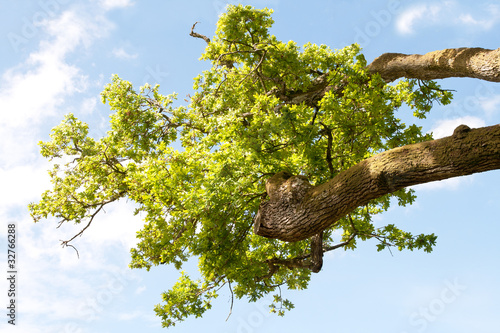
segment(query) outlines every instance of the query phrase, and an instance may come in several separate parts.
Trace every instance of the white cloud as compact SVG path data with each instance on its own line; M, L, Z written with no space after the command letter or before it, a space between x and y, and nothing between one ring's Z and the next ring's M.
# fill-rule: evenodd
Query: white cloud
M446 179L445 180L437 181L432 182L413 186L411 188L417 191L422 191L443 190L449 190L453 191L458 189L464 184L468 184L473 183L475 178L473 174L468 176L464 176Z
M134 4L131 0L102 0L101 2L101 6L106 10L110 10L118 8L123 8L131 6Z
M92 44L95 39L105 36L110 26L101 16L95 16L92 18L90 13L81 12L81 8L65 12L54 20L47 21L44 25L46 31L48 35L46 39L41 42L41 46L42 54L50 56L58 60L64 59L68 53L73 51L82 45L86 47Z
M5 111L0 114L0 126L21 127L32 125L40 121L41 119L54 114L56 107L62 103L64 96L75 92L78 83L85 79L76 67L64 63L56 57L50 56L50 50L45 50L33 55L27 61L17 68L9 70L2 75L2 83L0 93L0 109ZM55 48L54 53L61 51Z
M460 4L455 1L444 1L437 4L429 2L415 5L401 12L397 18L395 23L397 32L403 35L414 34L419 27L428 26L449 26L475 28L482 30L490 30L500 22L500 5L479 6L475 5L472 7Z
M136 295L140 295L141 294L147 289L146 286L141 286L137 288L135 292Z
M85 15L71 11L67 11L51 20L47 20L42 24L46 35L41 41L38 49L18 65L7 70L1 74L0 93L0 128L0 165L6 167L19 164L23 161L32 163L33 152L39 150L36 146L39 125L41 121L58 114L60 108L68 97L85 90L88 85L88 77L77 67L66 62L68 55L74 52L79 48L89 46L94 39L102 36L109 27L104 24L97 18L93 21L89 21Z
M474 18L473 18L471 14L464 14L459 16L459 21L460 21L465 24L470 25L482 26L484 28L489 29L491 26L493 22L491 20L487 21L485 20L481 20L479 21Z
M438 121L431 131L435 139L446 137L452 135L455 129L460 125L464 124L472 128L484 127L486 125L485 121L477 117L469 116L458 118ZM413 186L412 188L416 190L439 190L443 189L452 190L457 190L463 183L472 183L474 179L474 174L469 176L457 177Z
M433 137L436 139L452 135L455 128L460 125L464 124L472 128L484 127L486 125L485 121L477 117L469 116L458 118L455 119L443 120L438 121L431 131L433 133Z
M48 188L50 184L49 178L47 173L48 163L41 163L37 164L30 164L13 168L3 169L0 168L0 184L2 184L3 191L0 191L0 201L4 209L21 205L26 207L28 203L36 199L41 194L43 190Z
M140 282L137 273L127 268L126 263L129 258L128 249L122 246L113 247L109 244L98 243L94 242L88 237L81 238L78 246L80 253L79 260L72 248L60 248L60 240L69 230L55 229L56 223L50 220L35 224L26 217L17 221L17 231L18 235L17 252L23 254L18 261L19 276L22 282L22 294L17 298L22 307L23 326L26 328L15 332L53 332L48 328L54 323L65 325L72 322L87 323L94 321L108 314L110 304L118 303L125 294L133 294L138 287ZM0 279L0 286L1 290L7 290L6 279ZM36 322L39 330L30 330L25 327ZM0 238L5 239L5 231L2 227Z
M459 16L458 20L462 23L471 26L475 26L480 28L483 30L488 30L492 28L495 24L495 20L491 19L487 20L478 20L474 18L473 18L471 14L466 14Z
M114 56L120 59L128 60L137 58L139 56L136 54L130 54L122 48L116 48L112 50Z
M119 314L117 319L120 321L128 321L136 319L145 315L141 312L139 311L135 311L130 313L125 313Z
M458 22L466 25L475 27L486 31L492 29L496 24L500 23L500 5L488 5L485 10L489 14L485 15L475 15L475 18L471 13L461 14L458 18ZM478 19L477 17L481 17Z
M497 113L499 113L500 105L500 95L494 95L490 97L478 100L481 107L485 112L488 117L490 117Z
M41 130L46 131L47 119L67 111L64 107L69 106L79 108L82 115L95 109L98 97L80 99L74 105L74 96L85 91L90 84L87 76L78 66L69 62L70 56L91 46L97 38L104 37L113 26L102 16L91 13L96 9L82 5L76 10L67 10L40 23L38 37L40 41L35 51L14 66L0 73L0 181L3 190L0 195L0 220L17 222L19 252L22 253L19 263L19 268L22 290L18 300L22 307L22 324L15 327L16 332L58 332L69 326L69 331L79 331L79 327L70 328L72 321L88 323L88 316L100 317L108 311L103 304L117 301L125 293L133 293L137 288L135 280L138 274L128 269L129 250L135 243L136 230L140 227L139 217L132 217L131 208L124 208L125 203L120 203L108 209L108 213L100 216L83 237L76 239L75 245L80 253L80 260L73 249L60 247L61 239L74 236L83 226L65 225L56 230L57 223L52 219L35 225L28 214L26 206L29 202L38 200L41 193L50 187L47 171L51 165L39 156L37 144ZM98 310L90 311L85 306L89 301L99 305ZM124 6L128 1L111 1L110 6ZM0 290L6 290L7 279L0 279ZM5 239L5 231L4 227L0 231L0 239ZM1 322L0 331L10 332Z
M91 97L89 98L85 98L81 104L80 110L81 114L91 114L95 110L98 101L96 97Z
M405 11L400 14L396 21L396 27L398 32L402 34L410 34L414 32L414 26L416 21L422 19L427 10L427 5L419 5L421 6L416 6L409 9Z
M427 24L434 22L438 19L438 17L446 3L445 4L435 5L430 5L422 4L414 6L402 12L399 16L396 21L396 25L397 31L401 34L410 34L414 33L415 25L416 25L423 21Z
M105 213L101 214L87 231L84 236L88 242L101 246L108 244L119 244L128 250L137 244L136 233L143 225L142 217L140 215L134 216L134 209L135 207L133 203L122 200L105 208Z

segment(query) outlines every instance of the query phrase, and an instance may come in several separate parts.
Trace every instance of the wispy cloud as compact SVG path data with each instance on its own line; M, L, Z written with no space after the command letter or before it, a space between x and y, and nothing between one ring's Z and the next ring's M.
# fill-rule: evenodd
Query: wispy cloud
M44 119L58 114L58 109L64 104L66 99L76 93L84 91L88 85L88 77L76 66L67 62L67 57L78 48L85 47L91 44L94 39L102 36L104 30L101 25L98 29L99 22L87 20L88 18L78 14L74 11L66 11L59 16L44 22L44 29L45 37L39 42L39 48L16 66L6 70L1 74L0 93L0 125L2 129L0 136L0 166L14 165L33 157L31 153L36 149L37 128Z
M113 51L112 50L114 56L120 59L128 60L135 59L138 57L138 54L131 54L127 52L124 48L114 48Z
M132 208L124 203L118 203L106 211L83 238L78 239L79 260L72 248L60 249L60 241L77 233L83 226L66 225L56 230L57 223L53 219L35 225L27 213L26 204L38 199L43 190L50 187L47 172L50 164L39 156L37 144L42 130L46 132L47 120L67 112L66 107L80 108L80 113L91 112L96 107L97 97L86 97L85 93L91 84L89 77L73 60L75 53L81 53L93 46L97 39L105 37L113 27L102 13L97 14L94 7L81 4L68 8L49 17L41 23L37 34L38 46L15 66L3 70L0 75L0 180L3 190L0 196L0 220L5 221L16 221L20 235L19 252L23 253L20 265L23 292L18 300L22 305L23 328L18 332L30 332L81 331L82 325L68 329L65 325L74 321L85 324L105 313L104 302L117 301L121 292L133 293L138 287L134 281L136 275L127 268L130 247L134 246L136 230L141 226L139 217L133 217ZM123 7L130 5L131 1L105 1L107 8ZM6 229L0 228L0 239L6 239ZM1 290L7 290L5 278L0 283ZM85 308L86 304L98 304L96 309ZM8 332L2 321L0 330Z
M494 95L490 97L482 99L479 100L479 104L484 111L486 115L486 116L490 117L500 112L500 95Z
M500 5L490 5L485 8L486 15L482 14L482 15L467 13L462 14L458 16L457 22L486 31L490 30L496 25L500 23Z
M24 320L23 325L32 322L38 322L39 332L47 332L51 323L68 323L76 321L85 325L100 318L109 312L106 307L119 301L122 293L132 294L137 288L138 282L137 274L128 269L124 261L128 254L123 248L113 248L113 239L106 244L99 244L88 237L82 238L79 244L80 259L71 248L62 249L59 245L62 233L69 232L49 227L41 228L39 224L34 224L26 218L18 221L18 229L22 231L22 242L19 242L17 251L23 254L18 268L22 278L22 308ZM2 278L0 285L1 289L6 290L5 282ZM100 226L96 224L96 229L105 232ZM0 235L4 240L6 235Z
M128 321L136 319L145 315L141 312L139 311L135 311L130 313L125 313L119 314L117 319L120 321Z
M453 191L457 190L464 184L469 184L474 183L475 175L470 175L468 176L464 176L452 178L447 179L413 186L411 188L417 191L425 191L444 190L448 190Z
M431 131L435 139L441 138L452 135L456 127L463 124L473 128L483 127L487 125L484 120L480 118L472 116L467 116L465 117L461 117L459 118L442 120L438 121Z
M424 19L428 22L428 21L433 19L440 11L440 7L435 5L434 6L430 6L422 4L410 8L402 12L399 16L396 21L396 27L399 33L404 34L410 34L414 33L415 25L420 21Z
M500 5L475 6L467 6L459 4L455 1L445 1L438 3L423 2L412 6L401 12L397 18L395 24L397 32L403 35L410 35L415 33L419 28L431 26L444 26L471 27L484 31L490 30L500 23Z
M110 10L119 8L123 8L131 6L134 4L133 1L129 0L101 0L100 3L102 7L106 10Z
M42 191L50 186L47 173L49 165L48 163L38 163L33 165L26 165L9 168L0 168L0 182L4 190L0 192L0 197L1 207L8 210L17 206L21 203L27 203L34 200ZM25 136L22 141L23 143L30 142ZM4 150L5 151L9 151L10 154L16 154L16 151ZM13 144L15 138L9 141Z
M484 120L480 118L471 116L467 116L459 118L443 120L438 121L431 131L435 139L437 139L452 135L456 127L463 124L473 128L483 127L487 125ZM472 183L474 179L474 175L471 176L459 177L413 186L414 190L440 190L444 189L449 190L457 190L463 183Z

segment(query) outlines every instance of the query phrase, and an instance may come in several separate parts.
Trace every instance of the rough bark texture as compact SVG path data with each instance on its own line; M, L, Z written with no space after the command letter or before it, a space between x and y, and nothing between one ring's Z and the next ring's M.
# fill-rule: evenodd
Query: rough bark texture
M480 79L495 82L500 82L500 48L495 50L491 50L480 48L459 48L455 49L448 49L431 52L424 55L408 55L397 53L386 53L375 59L368 67L369 71L373 73L378 73L387 81L392 81L403 77L427 80L440 79L452 77L467 77Z
M317 235L354 209L367 203L371 200L409 186L496 169L500 169L500 125L475 129L462 125L457 128L452 136L440 139L397 148L384 152L363 161L338 175L326 183L313 187L303 176L293 176L285 172L281 172L270 178L266 187L270 200L262 203L255 220L254 230L256 234L266 237L280 239L286 241L298 241Z

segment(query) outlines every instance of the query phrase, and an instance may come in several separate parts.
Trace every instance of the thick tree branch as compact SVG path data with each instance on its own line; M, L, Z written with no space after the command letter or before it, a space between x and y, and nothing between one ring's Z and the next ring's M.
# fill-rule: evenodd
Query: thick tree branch
M423 55L416 54L410 55L398 53L384 53L367 66L368 71L373 74L379 73L385 81L390 82L403 77L424 80L430 80L454 77L463 77L476 78L493 82L500 82L500 48L493 50L481 48L455 48L430 52ZM336 88L328 85L326 72L314 80L307 91L279 91L276 96L288 103L297 104L304 102L309 105L315 106L328 90ZM211 40L206 36L193 32L198 21L191 28L190 36L203 39L208 44ZM234 51L237 53L242 51Z
M430 52L424 55L408 55L397 53L387 53L380 56L367 66L368 71L373 74L379 73L385 81L390 82L400 78L410 78L424 80L442 79L453 77L461 77L476 78L493 82L500 82L500 49L492 50L480 48L459 48L455 49L448 49ZM328 85L327 74L321 74L305 92L282 92L276 96L288 103L297 104L304 102L309 105L314 106L321 100L326 92L330 90L341 90L343 86L333 87Z
M448 49L430 52L424 55L408 55L397 53L387 53L380 56L367 66L368 71L373 74L379 73L385 81L390 82L400 78L411 78L423 80L443 79L453 77L461 77L476 78L493 82L500 82L500 48L495 50L491 50L480 48L458 48L456 49ZM312 106L321 99L325 93L331 89L336 89L336 87L327 86L326 73L318 77L306 92L289 93L285 96L277 96L286 101L295 104L299 104L305 101Z
M409 186L492 170L500 169L500 125L475 129L462 125L457 128L452 136L393 149L371 157L344 171L326 183L313 187L301 176L292 176L283 172L271 177L266 187L270 200L261 204L254 225L254 232L260 236L288 241L299 241L313 236L324 230L357 207L367 204L369 201Z
M442 79L452 77L463 77L476 78L488 81L496 82L500 82L500 48L495 50L491 50L480 48L457 48L455 49L448 49L431 52L423 55L408 55L397 53L387 53L380 56L367 66L368 70L372 73L379 73L383 79L389 82L403 77L427 80Z

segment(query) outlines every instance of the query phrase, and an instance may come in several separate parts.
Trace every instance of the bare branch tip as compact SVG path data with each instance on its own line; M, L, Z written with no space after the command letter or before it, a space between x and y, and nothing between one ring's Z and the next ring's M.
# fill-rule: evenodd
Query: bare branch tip
M197 22L194 23L191 29L191 31L189 35L196 38L200 38L202 39L208 44L210 43L210 39L204 35L194 32L194 27L195 29L196 24L201 23L197 21Z
M79 252L76 247L70 244L69 245L70 240L68 241L64 241L60 240L61 242L61 244L63 248L65 247L69 247L73 248L76 252L78 260L80 258L79 256Z

